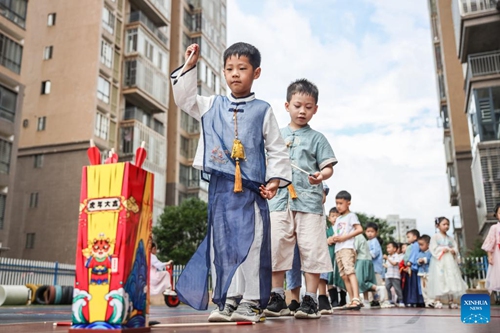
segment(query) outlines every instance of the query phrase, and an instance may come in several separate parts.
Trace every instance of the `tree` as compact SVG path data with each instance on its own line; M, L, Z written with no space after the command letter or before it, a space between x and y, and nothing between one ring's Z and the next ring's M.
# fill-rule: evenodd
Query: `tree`
M388 243L395 240L392 235L395 228L394 226L389 226L385 220L374 216L368 216L367 214L363 213L356 212L356 213L364 231L366 229L366 225L371 222L375 223L379 226L378 232L378 236L382 239L383 243L382 249L385 254L385 248Z
M186 264L206 235L207 227L207 203L196 197L185 200L178 206L166 206L163 213L159 218L159 222L157 226L152 228L159 251L159 256L160 260L165 260L169 259L173 260L175 264Z

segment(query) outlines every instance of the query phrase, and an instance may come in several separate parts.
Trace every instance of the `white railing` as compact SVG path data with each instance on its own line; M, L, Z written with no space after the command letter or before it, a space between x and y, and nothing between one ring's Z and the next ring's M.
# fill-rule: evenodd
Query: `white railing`
M500 74L500 51L494 51L492 52L483 53L477 54L473 54L468 56L468 77L470 78L480 76L489 75Z
M146 143L146 147L147 153L146 162L150 162L156 166L152 171L155 172L165 172L166 158L166 138L147 126L136 120L125 120L120 123L120 132L121 130L120 139L121 139L120 146L120 153L124 155L133 155L140 146L143 141Z
M28 284L59 285L74 286L75 270L75 265L65 264L61 264L57 262L50 262L29 260L9 258L0 258L0 285L21 285Z
M460 14L463 16L468 14L488 11L496 9L497 3L500 0L457 0L459 3Z

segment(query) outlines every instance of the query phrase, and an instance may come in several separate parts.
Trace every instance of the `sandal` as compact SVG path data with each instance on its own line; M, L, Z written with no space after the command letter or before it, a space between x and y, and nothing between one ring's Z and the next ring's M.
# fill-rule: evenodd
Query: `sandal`
M345 309L352 310L359 310L362 306L361 301L357 298L353 298L350 303L350 304L345 306Z

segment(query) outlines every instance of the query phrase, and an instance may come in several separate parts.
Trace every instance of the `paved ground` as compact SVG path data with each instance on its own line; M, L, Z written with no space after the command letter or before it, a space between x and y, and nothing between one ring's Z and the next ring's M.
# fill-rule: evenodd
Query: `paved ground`
M500 306L492 307L491 314L491 322L487 324L462 324L460 318L460 310L440 309L397 308L385 309L363 309L359 311L342 311L314 320L298 320L291 317L272 319L267 319L264 323L248 326L211 326L207 321L208 311L199 312L181 304L178 308L168 308L164 306L151 306L150 319L165 323L202 323L207 325L200 327L172 328L153 328L151 332L203 332L207 333L222 332L226 333L237 332L270 332L274 333L283 332L313 333L338 332L390 332L405 333L420 332L458 333L467 332L475 333L500 332ZM67 332L68 327L54 326L53 322L69 322L71 318L70 306L37 306L33 305L21 307L0 307L0 333L49 332Z

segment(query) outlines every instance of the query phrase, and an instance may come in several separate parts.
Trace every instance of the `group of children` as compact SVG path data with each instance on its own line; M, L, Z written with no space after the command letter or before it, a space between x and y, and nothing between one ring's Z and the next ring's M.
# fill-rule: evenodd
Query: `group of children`
M324 182L331 177L337 160L331 147L324 135L312 129L308 124L318 109L318 88L306 79L297 80L288 87L284 106L290 117L290 123L283 128L279 128L272 109L268 103L257 99L251 90L253 81L261 76L260 52L251 44L237 42L224 51L223 59L225 80L232 93L228 96L198 96L197 88L196 66L200 52L198 44L191 44L185 51L186 63L172 73L173 92L176 105L200 122L202 132L193 164L209 182L208 199L208 228L207 235L183 271L175 287L180 300L196 309L206 309L208 305L208 274L212 281L212 300L218 307L209 314L208 321L263 321L266 317L292 314L297 318L319 318L326 302L329 308L326 285L333 304L348 309L359 309L362 304L359 298L360 292L375 294L374 303L381 288L385 272L382 262L382 250L377 238L377 224L368 225L365 231L366 239L357 216L349 210L351 195L343 190L336 195L336 208L328 215L332 226L325 234L324 199ZM457 252L453 240L444 233L431 240L431 253L440 259L419 258L418 231L409 234L409 244L401 277L395 268L401 260L394 256L399 247L392 242L387 262L392 262L386 280L389 290L395 289L399 303L423 304L422 282L430 297L437 296L436 292L461 291L454 288L460 281L456 282L450 290L443 287L442 278L454 273L454 257ZM296 297L293 309L286 303L284 289L284 273L292 269L294 258L304 275L306 292L301 301ZM427 265L430 261L429 276L435 270L436 278L424 279L425 271L419 276L419 261ZM350 302L346 305L346 293L341 291L339 299L335 287L349 293ZM403 281L403 296L398 287L398 278ZM433 267L433 261L440 262Z

